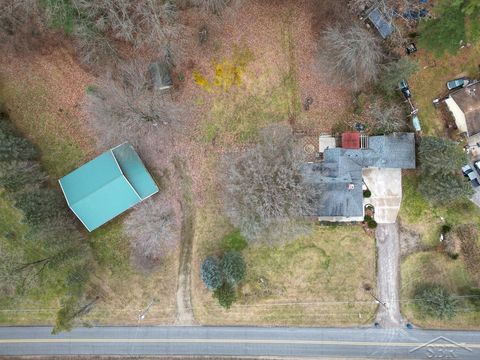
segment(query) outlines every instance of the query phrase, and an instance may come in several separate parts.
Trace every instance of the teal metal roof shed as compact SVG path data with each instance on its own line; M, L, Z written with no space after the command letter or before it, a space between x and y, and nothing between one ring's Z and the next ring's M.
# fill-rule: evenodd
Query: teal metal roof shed
M68 205L88 230L92 231L142 201L156 193L159 189L132 146L127 143L123 143L90 161L59 180L60 184Z

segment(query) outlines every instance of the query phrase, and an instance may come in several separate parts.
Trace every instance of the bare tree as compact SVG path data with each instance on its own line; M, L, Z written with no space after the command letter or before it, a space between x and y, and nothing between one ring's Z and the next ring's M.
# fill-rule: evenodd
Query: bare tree
M92 24L98 32L111 34L114 38L131 43L137 48L142 48L155 49L157 55L168 56L171 51L173 46L180 40L179 37L182 29L177 20L177 11L174 0L142 0L138 1L120 0L73 0L73 3L80 13L86 15L90 24Z
M38 2L35 0L0 0L0 27L1 31L10 35L14 35L18 31L22 31L25 26L28 26L31 21L39 16Z
M145 149L145 145L156 147L161 146L163 140L170 137L177 127L181 125L182 111L180 106L174 102L168 93L157 91L151 88L147 70L147 64L143 62L134 60L120 65L119 70L115 72L107 72L100 80L94 90L88 94L87 103L87 108L92 124L99 136L100 145L107 147L114 146L117 142L128 140L138 147ZM163 146L169 146L167 141Z
M45 34L43 30L44 24L44 17L37 0L0 0L0 48L5 49L23 52L45 46Z
M128 217L124 223L124 227L127 234L132 239L133 261L136 265L145 270L149 270L159 263L164 256L178 244L179 240L179 228L173 211L164 197L157 195L151 199L141 203Z
M194 5L199 6L208 11L210 11L216 14L220 13L228 6L234 2L231 0L191 0L191 1Z
M291 224L294 219L300 218L307 213L309 192L303 181L299 167L301 162L299 154L295 151L294 140L289 127L269 127L263 132L260 144L253 148L235 157L225 158L225 205L227 214L233 225L239 228L244 236L250 240L255 240L261 237L274 227Z
M398 105L394 104L385 104L378 100L369 106L367 114L373 121L373 128L376 133L387 134L400 131L406 126L405 117L405 113Z
M383 52L378 39L369 31L358 25L353 25L345 29L337 26L328 28L323 34L322 40L319 49L319 55L322 60L332 67L338 77L346 83L357 89L368 83L376 80L379 72L381 63L383 56Z
M111 60L117 61L118 57L117 51L105 34L90 26L84 22L77 25L74 29L74 43L81 62L88 65L104 65Z

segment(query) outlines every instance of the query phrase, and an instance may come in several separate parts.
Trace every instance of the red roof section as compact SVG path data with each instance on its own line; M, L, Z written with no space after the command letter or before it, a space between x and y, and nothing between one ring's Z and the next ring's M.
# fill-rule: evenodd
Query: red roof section
M360 149L360 133L356 132L346 132L342 134L342 148L349 149Z

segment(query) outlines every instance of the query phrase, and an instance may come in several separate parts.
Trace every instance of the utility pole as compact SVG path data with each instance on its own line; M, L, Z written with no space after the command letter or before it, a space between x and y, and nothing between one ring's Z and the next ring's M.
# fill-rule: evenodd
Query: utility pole
M157 300L158 299L152 299L152 300L143 311L141 311L138 317L139 321L144 320L150 308Z
M378 304L380 304L386 308L387 308L387 306L386 302L379 301L381 300L377 298L372 292L368 292L375 300Z

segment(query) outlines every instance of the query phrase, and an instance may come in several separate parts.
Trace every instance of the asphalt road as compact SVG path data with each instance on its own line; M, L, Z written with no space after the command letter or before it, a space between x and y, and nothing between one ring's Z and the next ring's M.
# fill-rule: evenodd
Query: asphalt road
M166 355L197 355L254 357L267 356L273 357L350 358L397 359L423 359L434 358L480 359L480 332L434 331L399 329L349 328L340 329L328 328L271 328L249 327L186 327L168 326L166 327L110 327L78 328L69 333L52 336L50 327L0 327L0 355Z

